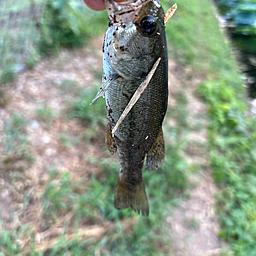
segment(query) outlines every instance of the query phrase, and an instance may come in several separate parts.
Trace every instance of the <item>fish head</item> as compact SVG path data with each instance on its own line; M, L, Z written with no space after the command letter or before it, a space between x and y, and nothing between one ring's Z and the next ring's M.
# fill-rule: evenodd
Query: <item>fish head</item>
M133 22L136 20L136 16L138 19L140 15L147 14L151 15L150 14L154 13L155 17L158 14L156 13L161 6L159 0L128 0L120 2L116 2L113 0L105 0L105 3L109 18L111 23L129 22Z
M118 74L128 79L136 78L140 77L144 74L148 73L154 62L161 54L162 49L160 47L164 45L163 40L165 40L164 16L164 12L158 0L129 0L119 3L112 0L105 0L106 7L110 21L109 25L111 29L109 31L108 39L106 50L111 57L109 61L111 65Z

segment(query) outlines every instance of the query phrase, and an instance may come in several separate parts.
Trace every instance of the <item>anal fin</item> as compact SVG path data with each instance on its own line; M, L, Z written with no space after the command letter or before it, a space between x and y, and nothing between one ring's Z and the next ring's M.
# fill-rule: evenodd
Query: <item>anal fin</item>
M110 152L111 154L115 154L117 152L117 148L113 138L112 135L110 128L110 124L108 124L106 134L105 142L106 146Z
M157 136L157 137L148 153L147 152L146 167L145 169L148 171L152 170L156 170L161 167L164 161L165 151L164 139L163 134L162 128L161 128Z

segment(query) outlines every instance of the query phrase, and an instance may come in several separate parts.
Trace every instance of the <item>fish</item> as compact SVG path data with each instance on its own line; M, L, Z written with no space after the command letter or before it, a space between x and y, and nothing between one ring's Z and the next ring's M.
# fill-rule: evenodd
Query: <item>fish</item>
M115 190L114 203L115 208L119 210L131 207L137 213L145 216L149 216L149 206L142 174L144 163L146 158L145 171L151 171L159 169L164 162L165 148L162 125L167 110L168 94L168 60L165 30L165 14L159 0L127 0L123 2L116 2L112 0L104 0L109 18L109 26L106 32L103 47L103 83L93 102L101 96L105 97L108 122L105 143L111 154L118 154L120 169ZM135 102L131 103L136 94L140 90Z

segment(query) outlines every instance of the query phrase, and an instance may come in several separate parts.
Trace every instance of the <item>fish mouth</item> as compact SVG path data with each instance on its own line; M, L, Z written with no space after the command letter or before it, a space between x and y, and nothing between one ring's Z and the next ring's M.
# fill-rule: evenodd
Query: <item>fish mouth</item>
M116 2L113 0L105 0L105 3L109 18L110 22L113 24L118 23L122 23L134 21L139 12L142 7L150 2L154 4L156 7L160 8L161 6L159 2L159 0L128 0L121 2Z

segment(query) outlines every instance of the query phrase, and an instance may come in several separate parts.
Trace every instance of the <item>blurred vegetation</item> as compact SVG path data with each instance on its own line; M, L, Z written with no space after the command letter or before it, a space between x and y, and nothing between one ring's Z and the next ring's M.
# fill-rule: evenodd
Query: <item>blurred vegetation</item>
M45 7L43 4L44 0L24 1L15 2L7 0L5 4L0 10L3 14L0 21L4 24L0 28L0 38L4 38L0 42L0 84L6 84L14 81L16 74L25 68L33 68L42 56L59 53L60 47L66 47L73 48L86 45L92 37L102 33L107 27L108 21L106 12L95 12L86 7L85 4L78 0L46 0ZM34 15L34 9L39 9L40 15ZM31 9L29 13L25 15L19 15L23 12L25 13L28 8Z
M216 0L217 3L220 8L221 14L224 15L225 19L228 21L228 25L234 27L234 31L239 34L255 36L256 28L256 1L254 0Z
M105 104L105 100L102 99L98 100L96 104L94 104L90 105L90 103L94 97L97 93L98 88L95 85L94 88L88 88L88 87L81 90L77 96L78 100L74 102L70 102L71 111L68 113L68 117L71 118L77 118L81 124L85 125L83 126L88 126L88 124L91 124L91 126L96 128L97 124L101 124L101 127L105 128L107 125L107 119L102 117L106 115Z
M255 239L256 229L255 204L256 194L255 190L256 180L256 138L255 121L246 114L246 104L245 91L229 46L225 42L214 15L211 1L184 0L177 3L179 8L166 28L170 56L178 61L183 67L192 67L191 78L200 77L203 82L198 91L208 104L209 124L210 161L214 177L221 189L217 197L217 206L221 227L220 236L230 243L230 254L245 256L255 255L256 248ZM151 212L148 218L138 216L131 210L118 211L114 209L113 202L114 189L120 164L111 160L91 158L89 162L103 171L98 179L92 174L87 180L73 181L70 171L59 172L52 170L41 201L44 217L55 223L61 215L70 213L74 219L72 223L67 220L62 233L45 255L108 255L169 255L165 238L166 229L163 225L164 217L169 207L177 204L180 198L187 196L184 192L188 187L187 179L190 169L180 154L185 145L182 135L189 127L185 109L186 99L182 91L178 96L177 108L174 116L178 118L178 126L169 131L166 127L165 138L173 143L167 145L165 162L162 168L156 172L145 172L144 176ZM107 16L105 12L95 12L88 10L83 14L74 1L57 0L48 2L44 20L39 22L41 36L39 50L44 54L58 51L61 46L76 47L87 43L89 39L101 32L107 27ZM104 100L100 99L89 107L89 103L97 91L83 89L75 102L70 102L70 108L67 114L68 118L75 118L90 131L91 137L99 136L100 127L105 127L106 117ZM70 224L76 230L83 216L88 217L88 223L107 222L115 222L115 228L96 243L90 239L82 241L78 238L71 241L65 235ZM20 155L28 145L25 132L26 122L21 116L12 116L6 126L5 149L9 152L17 150ZM2 224L0 248L4 255L14 255L21 252L19 239L24 232L30 236L27 226L7 232ZM136 223L130 232L124 232L120 223L124 220L136 216ZM38 251L37 252L32 235L30 255L44 255ZM70 146L70 141L61 134L60 139L65 145ZM195 220L188 220L187 225L196 228L197 224ZM165 11L170 7L170 1L162 0ZM48 110L46 105L38 114L44 117ZM64 89L70 89L74 83L61 84ZM11 143L15 140L18 145ZM84 190L80 190L81 184Z
M216 2L222 17L221 16L222 25L227 27L228 34L232 41L237 52L237 60L241 63L240 68L243 73L243 77L244 81L249 88L248 93L250 97L255 98L256 96L256 67L255 63L256 55L256 1L252 0L243 1L243 0L238 1L230 0L217 0Z
M82 18L84 14L83 10L77 1L63 0L47 0L42 21L38 24L40 31L41 36L39 42L39 49L41 54L50 54L54 51L57 53L61 46L72 47L77 47L83 45L88 39L88 34L86 20Z
M208 132L209 140L210 160L213 174L220 187L220 191L217 196L217 202L216 206L218 211L221 230L219 236L229 242L231 247L230 255L238 255L242 256L255 255L256 248L255 239L256 222L255 215L255 207L256 199L255 195L256 179L256 171L255 173L256 159L255 155L256 149L256 120L251 118L248 113L248 106L246 102L245 89L242 84L238 70L231 52L231 48L225 42L214 15L211 2L207 1L185 1L178 2L178 9L169 26L167 24L167 37L170 43L170 54L184 66L188 65L193 67L193 73L197 76L206 77L199 89L208 106L209 123ZM161 1L165 3L165 8L167 8L168 1Z
M149 172L144 174L144 178L147 188L151 212L150 216L147 218L139 216L130 209L118 211L114 208L113 200L114 190L119 169L119 164L111 162L106 159L102 161L92 159L94 165L99 166L104 173L99 180L91 175L90 183L84 186L87 193L81 195L77 190L77 182L83 183L85 181L71 181L69 172L63 172L56 184L56 172L52 172L50 179L43 198L42 202L46 216L56 221L56 218L68 212L75 216L75 225L79 226L79 221L87 216L92 224L98 224L102 221L115 221L116 228L107 234L100 242L96 244L89 241L83 241L79 246L79 241L71 243L68 241L59 243L63 238L59 238L57 243L51 249L53 255L63 255L63 244L65 252L72 252L75 250L83 255L95 255L96 252L109 252L103 255L159 255L168 254L168 249L167 245L169 241L164 239L164 234L168 230L161 226L164 219L166 208L177 204L177 197L186 187L187 172L183 172L187 165L179 156L179 145L175 145L167 150L168 155L164 166L159 170L158 175L153 175ZM136 216L137 221L136 225L132 226L127 235L123 233L120 221Z
M1 78L0 83L5 84L14 82L16 77L15 71L13 67L14 66L9 66L5 69L6 70L2 72L2 74Z
M29 161L33 161L33 157L30 153L30 143L26 135L26 131L27 121L20 113L11 113L10 118L5 124L4 127L4 131L5 135L3 139L3 152L6 154L11 155L16 158L24 158Z
M55 114L52 108L49 106L45 104L42 104L42 107L36 110L37 114L37 118L39 121L43 121L44 122L48 125L51 125L56 116L55 115Z
M41 36L39 42L39 50L42 55L46 54L48 55L54 52L58 52L61 46L68 47L78 47L87 44L90 39L106 28L107 20L106 14L103 12L94 12L87 8L85 9L83 4L82 6L80 1L74 0L47 0L45 8L44 15L42 19L38 24ZM93 26L96 22L98 26Z
M256 175L255 171L256 161L256 120L247 117L245 112L246 106L238 99L240 98L234 90L224 82L220 83L212 82L208 82L200 87L200 91L209 105L209 111L210 121L209 126L210 154L210 159L215 179L222 187L221 191L217 196L217 207L220 218L220 224L222 229L220 233L220 237L228 241L231 245L235 255L254 255L256 248L255 240L256 238L255 232L256 224L255 206L256 200Z
M108 157L98 159L93 157L89 158L89 165L96 167L100 170L98 174L88 174L82 179L76 180L72 178L72 174L67 170L51 170L49 179L40 199L44 221L51 227L63 220L63 227L58 237L53 239L47 248L43 249L37 247L33 233L33 228L26 226L5 230L3 223L0 237L0 250L6 255L64 255L68 254L79 255L169 255L170 246L169 236L165 235L170 231L163 223L170 208L177 205L180 199L187 197L186 191L189 187L187 179L191 172L191 168L181 156L181 151L187 146L183 135L187 128L182 127L187 115L182 115L181 121L177 121L181 124L174 128L165 127L165 137L167 141L171 139L173 144L166 144L166 156L164 165L156 172L147 172L143 174L151 212L149 217L140 216L131 209L119 211L114 208L114 192L120 166L117 160L109 157L109 153L105 152ZM77 91L78 102L70 102L67 118L74 118L81 123L92 137L85 138L88 144L93 137L101 136L101 142L104 138L99 133L106 121L105 99L99 99L92 106L88 106L98 90L81 89L83 93ZM80 225L87 230L83 225L85 221L88 226L99 225L106 228L106 232L103 237L84 239L79 230ZM186 98L181 92L178 101L178 109L171 114L179 119L179 115L185 111L186 105ZM27 122L20 116L16 116L9 121L18 132L25 127ZM30 249L22 250L20 242L24 235L31 238ZM69 146L69 142L61 135L61 140ZM75 237L71 239L70 229ZM126 231L126 221L129 225ZM75 84L66 82L68 85Z

